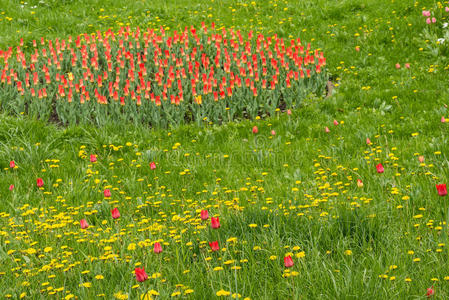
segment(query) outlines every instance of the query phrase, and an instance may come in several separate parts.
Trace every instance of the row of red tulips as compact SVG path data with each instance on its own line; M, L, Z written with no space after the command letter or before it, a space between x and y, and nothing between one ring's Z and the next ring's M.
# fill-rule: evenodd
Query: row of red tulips
M86 34L61 40L33 42L33 50L24 49L20 46L0 52L0 106L10 112L25 113L44 119L53 118L65 123L92 122L100 124L113 121L131 120L137 123L146 123L154 126L176 124L194 120L200 122L206 119L215 122L275 113L276 108L292 108L311 93L320 94L324 91L327 76L325 70L326 60L320 51L311 49L310 44L304 45L299 38L286 40L276 35L266 36L249 32L246 37L238 30L217 29L214 24L209 28L203 23L198 31L193 26L181 32L174 31L171 36L162 29L158 31L150 29L143 32L138 28L134 31L122 27L117 33L110 30L90 35Z

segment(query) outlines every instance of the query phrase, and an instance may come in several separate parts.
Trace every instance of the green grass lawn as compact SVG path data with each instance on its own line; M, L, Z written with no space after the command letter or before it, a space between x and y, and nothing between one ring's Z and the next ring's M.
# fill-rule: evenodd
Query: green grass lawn
M0 297L35 299L115 299L218 298L283 299L397 299L424 298L433 285L434 298L449 298L448 196L440 197L434 184L448 183L449 124L441 122L442 115L448 120L448 45L435 39L443 37L442 23L447 22L446 2L384 0L224 1L64 1L48 0L21 2L0 0L0 50L18 46L21 38L30 50L33 39L65 37L123 26L177 30L203 22L289 38L298 37L325 52L328 70L335 87L330 97L310 96L289 116L284 110L266 119L236 121L224 124L184 125L175 128L157 129L125 123L111 123L100 127L85 125L63 127L22 116L0 115ZM210 220L201 221L200 210L209 210L209 216L219 216L221 227L212 230ZM150 279L139 283L133 273L143 266ZM422 10L430 10L438 22L427 25ZM295 263L291 268L284 267L284 257L290 255ZM212 253L208 242L218 241L220 250ZM153 253L154 242L161 242L163 253ZM111 210L117 207L121 218L112 219ZM80 219L86 219L90 227L81 230ZM376 166L381 162L386 172L378 174ZM44 185L39 189L35 181L42 177ZM111 190L111 198L103 196L106 189ZM90 162L91 153L97 156L97 162ZM156 169L150 169L150 162L156 162ZM252 132L253 126L258 126L258 134ZM13 159L17 168L9 168Z

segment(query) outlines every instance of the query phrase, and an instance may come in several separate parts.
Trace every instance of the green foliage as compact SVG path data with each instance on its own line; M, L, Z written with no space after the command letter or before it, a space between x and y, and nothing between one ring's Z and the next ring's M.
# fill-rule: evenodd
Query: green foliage
M331 95L327 98L308 94L290 116L280 110L263 120L240 120L223 124L180 124L166 130L108 122L99 127L85 124L60 128L21 114L21 98L15 99L17 118L0 114L0 296L15 298L96 298L138 298L149 290L157 291L161 300L175 295L186 298L202 299L237 293L252 299L349 299L424 298L429 287L433 286L436 298L448 298L448 197L439 197L434 184L448 183L448 124L440 122L443 115L448 120L447 64L443 57L431 57L423 50L425 41L414 39L429 30L421 11L429 8L442 24L448 20L443 8L429 1L412 4L406 1L233 1L79 1L46 1L23 4L0 0L0 49L19 44L19 37L24 37L24 49L41 36L52 38L127 26L183 30L186 25L215 22L217 27L236 28L246 32L253 29L267 35L277 34L286 39L298 36L322 49L326 58L327 71L334 85ZM221 228L212 230L209 222L202 222L199 217L201 208L220 218ZM138 284L132 272L136 266L144 267L152 279ZM285 271L283 256L292 253L294 266ZM164 251L159 255L152 253L152 243L161 240ZM224 250L210 252L208 243L216 239ZM109 210L118 206L122 217L113 221ZM91 227L80 230L79 219L86 219ZM386 172L378 174L374 166L383 163ZM45 179L43 190L36 187L38 177ZM113 196L105 200L103 190L110 188ZM90 163L89 154L97 154L98 162ZM9 160L16 161L17 169L9 169ZM157 162L156 171L149 168L151 161ZM357 187L357 179L363 180L363 187ZM252 134L253 125L258 127L258 134ZM6 95L0 101L12 100Z

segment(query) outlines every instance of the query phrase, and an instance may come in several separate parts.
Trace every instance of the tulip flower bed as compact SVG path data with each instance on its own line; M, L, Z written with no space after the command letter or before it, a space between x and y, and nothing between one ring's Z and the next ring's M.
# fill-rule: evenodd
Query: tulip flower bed
M6 112L24 113L43 120L51 119L64 124L73 124L91 122L98 124L119 121L129 121L139 124L148 124L155 127L181 124L192 121L200 123L205 120L217 123L242 118L271 115L279 108L288 109L297 107L302 99L311 94L322 94L327 81L325 69L326 61L321 51L311 49L311 44L303 44L299 38L287 40L276 35L266 36L250 32L245 34L238 30L217 29L214 24L209 28L203 24L199 30L192 27L181 32L166 33L163 29L156 31L152 29L131 31L129 27L121 28L118 32L108 31L81 35L74 38L33 41L32 51L26 51L20 46L0 51L0 106Z

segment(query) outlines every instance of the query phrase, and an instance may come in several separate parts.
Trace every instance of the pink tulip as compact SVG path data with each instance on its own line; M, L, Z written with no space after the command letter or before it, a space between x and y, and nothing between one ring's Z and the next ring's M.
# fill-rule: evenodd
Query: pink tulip
M430 16L430 11L423 10L422 13L422 15L426 17Z
M276 134L275 130L271 130L271 135L274 135L272 136L276 135Z
M145 268L135 268L135 272L136 280L139 282L143 282L148 279L148 276L144 269Z
M154 245L154 247L153 252L157 254L162 252L162 248L160 243L159 242L155 242Z
M405 66L405 68L409 69L410 68L410 64L408 63L406 63Z
M339 125L339 122L336 120L334 120L333 123L336 127L337 126Z
M287 115L291 115L292 113L290 109L287 110Z
M294 263L291 256L286 256L288 257L284 257L284 263L285 267L289 268L293 266L294 264Z
M39 188L42 187L43 187L44 183L42 178L38 178L36 181L37 185Z
M258 128L259 127L255 126L252 128L252 132L253 134L257 134L258 132Z
M435 290L433 289L433 285L432 287L427 289L426 296L429 298L435 294Z
M93 154L91 155L90 156L90 162L92 162L93 163L97 161L97 156Z
M327 133L331 132L330 131L328 127L325 127L325 132Z
M111 210L111 214L113 219L117 219L120 218L120 213L118 209L119 208L113 208L115 209Z
M425 160L424 156L419 156L418 159L420 163L423 163Z
M383 173L384 172L384 168L382 164L380 163L377 165L376 166L377 172L379 173Z
M201 218L203 221L208 219L209 218L209 214L207 210L201 210Z
M444 116L441 117L441 122L444 123L446 122L446 118L445 120Z
M427 18L426 21L427 24L431 24L431 19L429 18Z
M155 162L151 162L150 164L150 168L151 170L155 170L156 169L156 165Z
M395 67L397 68L395 69L400 69L400 67L401 67L399 63L396 63Z
M82 229L85 229L89 227L89 226L86 220L85 219L81 219L80 221L80 225Z
M209 242L209 246L210 246L212 252L218 251L220 249L219 246L218 241L213 241L215 242Z
M12 191L13 190L15 186L12 184L9 186L9 190Z
M445 12L449 12L449 7L445 7Z
M10 168L13 169L14 169L16 165L15 166L15 161L10 161Z
M217 229L221 227L220 226L219 217L211 217L211 226L213 229Z
M439 195L441 196L445 196L447 195L447 191L446 184L436 184L436 188Z
M368 137L366 140L366 144L370 145L372 143Z
M431 23L436 23L436 18L434 16L431 21L433 22Z

